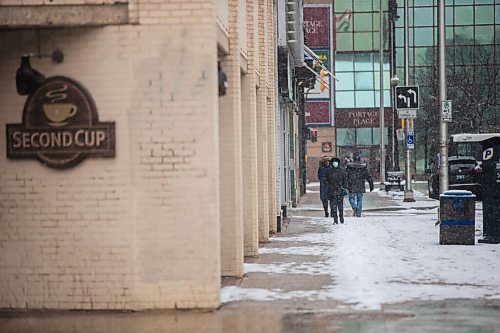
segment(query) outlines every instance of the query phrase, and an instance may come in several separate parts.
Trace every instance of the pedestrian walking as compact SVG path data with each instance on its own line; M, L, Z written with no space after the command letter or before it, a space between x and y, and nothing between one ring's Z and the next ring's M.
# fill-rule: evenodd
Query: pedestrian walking
M366 192L365 187L365 180L369 183L370 192L373 191L374 187L373 181L370 173L367 167L366 163L362 163L359 156L355 156L353 161L347 165L347 173L349 196L349 202L353 210L353 216L357 217L361 217L362 213L362 208L363 194Z
M353 161L352 157L349 156L345 156L343 159L343 165L342 165L344 169L346 169L348 164L352 162L353 162Z
M331 162L331 168L328 170L325 181L327 185L329 190L330 210L330 216L334 218L334 224L338 224L340 218L340 223L344 223L343 206L343 202L344 192L347 187L347 179L346 174L344 170L340 164L340 159L336 157L332 157Z
M325 217L329 217L328 202L329 201L328 186L326 183L326 177L327 173L330 168L330 162L328 158L324 157L319 162L319 168L317 174L318 179L320 183L320 198L323 205L325 216Z

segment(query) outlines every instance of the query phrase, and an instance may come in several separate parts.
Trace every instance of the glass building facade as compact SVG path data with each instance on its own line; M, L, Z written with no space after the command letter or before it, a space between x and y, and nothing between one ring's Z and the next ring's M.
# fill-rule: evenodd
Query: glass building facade
M452 100L453 106L453 121L449 126L450 135L462 132L478 133L500 131L500 86L499 70L500 66L500 0L445 0L447 85L447 99ZM430 165L438 149L440 110L438 87L438 0L408 0L409 41L409 83L420 86L420 107L415 123L416 171L421 172ZM399 18L396 22L394 31L395 41L394 55L397 75L404 83L404 0L397 0Z
M500 132L500 0L444 0L445 5L447 84L447 98L453 102L453 120L449 127L449 135L464 132ZM334 60L335 75L339 79L335 83L335 123L337 154L341 156L359 154L370 163L378 163L380 136L378 115L380 88L379 50L380 30L379 0L334 0L336 46ZM430 164L438 150L440 114L438 62L438 0L408 0L409 84L420 86L420 106L415 123L415 149L412 153L416 171L421 174ZM388 146L386 152L391 158L395 154L400 166L404 164L402 158L398 158L397 153L404 150L404 143L393 139L394 130L401 126L397 117L393 118L390 78L394 73L400 78L400 85L404 85L404 0L383 0L383 35L384 57L383 63L384 87L384 105L386 109L385 142ZM397 147L391 150L393 142Z
M380 96L380 89L383 89L385 115L384 144L388 144L388 130L392 123L390 80L390 58L389 42L390 31L388 27L388 2L383 0L383 59L382 63L383 87L380 87L380 26L379 1L339 0L334 0L336 49L334 60L335 75L337 79L335 83L335 123L337 155L341 157L347 156L360 155L363 160L368 163L372 172L376 176L380 152L380 122L379 118Z

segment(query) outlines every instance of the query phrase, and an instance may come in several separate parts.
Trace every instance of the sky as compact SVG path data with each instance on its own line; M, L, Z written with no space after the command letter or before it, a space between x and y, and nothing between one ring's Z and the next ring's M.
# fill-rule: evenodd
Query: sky
M403 192L386 192L376 190L376 195L396 201L391 201L398 210L364 212L364 216L353 223L349 217L344 225L332 225L332 219L320 217L303 217L308 224L319 226L314 230L326 230L326 232L306 233L290 237L285 234L273 236L267 246L260 248L260 254L271 253L286 255L311 255L320 256L321 260L292 263L275 263L271 264L245 263L245 273L259 272L289 274L296 273L331 276L331 284L319 290L303 290L285 291L278 289L253 289L231 286L223 288L221 292L222 303L247 300L279 300L295 298L306 298L310 300L337 300L349 307L374 310L379 309L385 304L419 300L441 300L453 298L478 299L500 299L500 245L477 243L473 246L455 245L439 245L439 226L435 226L437 219L437 201L429 200L420 193L414 191L416 203L402 203ZM482 205L476 202L476 240L482 233ZM306 207L299 205L299 210L294 212L294 216L300 215L300 210L322 209L317 206ZM278 242L291 242L294 247L278 246Z

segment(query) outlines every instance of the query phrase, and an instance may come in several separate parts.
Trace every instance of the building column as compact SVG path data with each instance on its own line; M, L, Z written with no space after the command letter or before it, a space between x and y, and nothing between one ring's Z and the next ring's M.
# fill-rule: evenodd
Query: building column
M230 33L229 46L229 54L222 60L222 67L228 78L229 86L227 90L227 94L219 99L219 130L220 152L220 194L221 216L221 272L223 276L243 276L243 213L242 190L242 170L241 107L241 69L239 43L238 0L229 0L228 4L229 8L229 29Z
M247 58L248 70L247 74L242 77L242 99L241 103L242 115L242 137L243 145L242 149L243 165L243 217L244 239L244 256L258 256L259 240L258 217L257 154L257 127L256 82L255 41L254 37L257 32L254 28L254 23L257 18L257 13L255 9L255 0L247 0Z
M257 127L258 149L258 187L259 199L258 203L259 233L259 242L269 242L269 193L268 160L267 119L268 115L267 104L267 73L268 69L267 48L268 27L267 20L267 0L259 0L258 11L259 22L258 23L259 43L259 64L258 68L259 72L259 87L257 90Z
M273 1L267 1L267 26L270 27L267 31L267 54L268 68L266 81L267 81L267 113L268 120L267 124L268 142L268 154L269 208L268 212L269 216L270 232L273 233L277 231L277 217L278 213L277 204L277 163L276 140L276 117L275 62L278 53L276 46L274 16L274 6Z

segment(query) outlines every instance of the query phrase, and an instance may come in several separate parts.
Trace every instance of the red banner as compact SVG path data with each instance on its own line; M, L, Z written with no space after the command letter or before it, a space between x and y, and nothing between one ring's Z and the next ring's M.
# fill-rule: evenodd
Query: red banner
M340 128L349 128L356 127L360 128L365 127L379 127L379 108L368 109L370 108L360 109L342 109L336 108L335 114L336 126ZM392 122L392 114L390 108L385 108L384 121L386 127L391 126Z
M330 8L326 7L306 7L303 9L304 23L304 35L305 43L308 47L313 48L330 48L330 42L329 38L330 32L330 23L329 19L330 13Z
M326 101L316 102L306 101L305 105L306 121L307 124L330 124L330 102Z

